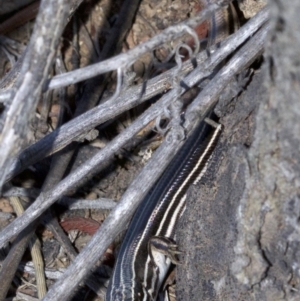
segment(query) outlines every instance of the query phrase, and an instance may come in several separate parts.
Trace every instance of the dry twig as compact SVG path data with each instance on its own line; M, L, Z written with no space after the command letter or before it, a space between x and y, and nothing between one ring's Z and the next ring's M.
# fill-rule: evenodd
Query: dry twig
M50 155L63 148L84 133L130 109L172 87L172 79L176 71L176 67L148 81L144 95L140 97L143 85L129 88L128 90L122 91L121 95L112 101L109 100L93 109L72 120L51 133L33 145L24 150L12 163L6 180L11 178L29 166ZM189 82L185 80L188 87L192 86L212 70L223 60L256 31L261 25L267 21L269 11L265 8L244 26L234 35L225 40L219 48L213 47L211 51L212 53L210 59L205 65L201 65L200 74L198 71L193 74L194 80L191 78ZM193 64L189 61L183 64L180 76L184 76L193 69ZM196 56L198 66L207 59L207 54L202 52ZM173 98L172 93L168 97Z
M62 280L59 280L49 291L44 300L59 300L67 298L72 291L88 272L94 263L105 250L114 237L125 226L141 199L161 174L170 157L176 153L184 141L178 141L173 139L172 142L164 142L140 174L137 180L133 182L124 195L118 205L111 213L100 229L82 252L78 256L74 262L67 270ZM201 115L215 104L220 93L235 74L239 72L262 51L264 42L267 32L267 28L264 28L249 40L232 58L226 67L224 67L201 93L192 106L193 110L187 114L187 120L191 121L185 125L189 133L191 129L195 114ZM25 212L24 217L19 218L6 227L0 240L0 245L2 245L37 217L44 210L78 181L86 175L91 173L95 166L108 159L110 155L100 150L99 154L89 160L80 170L61 181L54 189L41 195L31 207ZM158 114L157 110L159 105L155 104L149 109L135 122L106 147L110 152L114 152L134 134L154 118ZM97 242L102 241L101 245Z
M23 215L15 220L0 233L0 247L22 231L33 231L27 227L64 194L101 170L108 160L135 135L157 117L175 99L210 75L217 66L266 22L269 10L264 9L235 35L222 42L220 47L213 47L208 59L206 53L200 53L196 59L199 66L189 73L194 68L190 62L185 63L179 73L177 67L149 81L144 95L141 98L142 85L122 91L118 97L108 101L72 120L21 153L17 159L11 159L9 151L21 148L16 138L22 137L22 131L16 131L25 124L25 120L33 109L42 90L64 87L106 72L129 66L139 56L161 45L167 40L182 35L187 26L193 26L200 23L219 7L213 4L193 19L172 27L145 43L126 53L93 65L55 77L45 86L46 80L56 47L65 22L61 22L53 29L57 34L49 41L47 54L38 53L36 60L32 60L33 50L39 50L38 39L32 41L22 62L21 73L25 79L19 79L11 91L5 92L14 96L11 105L5 114L16 116L16 112L22 112L24 118L17 117L10 123L5 123L0 140L1 144L5 149L0 160L4 172L0 177L0 184L34 163L56 152L53 163L62 153L56 153L85 132L160 93L171 87L176 88L171 90L166 94L101 151L64 179L59 182L65 170L61 164L57 164L58 171L54 169L49 175L39 196ZM79 283L90 271L115 236L123 229L142 199L161 174L183 142L173 138L179 133L174 127L169 134L172 139L164 142L137 178L131 185L100 229L82 252L75 259L76 253L72 248L68 251L74 261L62 277L50 290L44 300L60 300L68 298ZM261 53L267 30L265 25L234 55L228 63L203 90L189 107L186 113L185 131L189 134L200 120L197 116L204 116L215 104L221 92L231 79ZM57 14L62 18L68 14L67 10L58 11L56 6L67 4L58 0L50 7L51 13ZM185 76L181 81L183 87L173 87L174 75ZM41 10L37 23L41 22L42 17L50 17ZM26 96L28 104L21 107L19 102L23 103ZM36 28L35 35L39 38L40 34ZM23 239L22 249L26 247ZM46 7L46 0L41 7ZM69 148L62 151L67 153ZM52 180L55 174L56 181ZM57 232L57 237L62 236ZM73 1L78 5L79 1Z

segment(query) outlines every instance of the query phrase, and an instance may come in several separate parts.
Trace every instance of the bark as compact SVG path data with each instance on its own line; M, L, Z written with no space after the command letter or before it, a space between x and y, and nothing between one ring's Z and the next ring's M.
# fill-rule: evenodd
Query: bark
M300 83L299 56L300 37L298 33L299 23L300 3L296 1L274 1L270 3L272 12L271 21L272 26L261 70L256 70L249 80L249 84L239 97L220 106L218 111L224 115L220 121L226 127L209 172L203 182L189 191L187 211L179 226L178 243L184 253L181 259L183 263L178 270L178 300L299 300L300 279L299 274L300 255L299 250L299 215L300 203L299 196L300 170L299 139L300 127L299 122L300 112L299 97Z

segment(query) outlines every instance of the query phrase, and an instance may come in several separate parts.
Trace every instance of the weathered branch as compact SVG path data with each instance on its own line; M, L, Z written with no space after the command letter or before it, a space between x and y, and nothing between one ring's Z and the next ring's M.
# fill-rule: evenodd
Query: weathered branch
M102 74L122 68L125 69L136 61L138 57L153 50L162 45L167 41L175 39L186 33L187 27L193 28L210 17L213 12L221 8L218 4L211 4L200 12L197 16L188 20L182 22L177 25L171 26L166 29L161 33L157 35L148 41L123 54L121 54L111 59L106 60L103 62L82 68L62 75L58 75L49 81L47 88L50 89L54 89L76 83L93 77Z
M108 101L72 120L51 133L33 145L26 149L12 162L7 179L11 178L29 166L54 153L61 149L73 141L82 134L91 130L95 127L104 122L115 117L125 111L130 109L148 99L163 92L173 85L172 79L177 71L177 67L174 68L148 81L144 95L140 97L143 85L130 88L113 101ZM211 54L207 63L201 67L201 72L195 72L189 81L185 80L187 87L191 87L202 78L206 76L225 58L240 45L260 27L268 19L268 10L265 8L256 16L252 19L234 35L230 37L222 43L220 48L212 47ZM183 66L180 76L184 76L194 68L191 62L186 62ZM208 56L203 52L197 55L197 65L201 65ZM175 95L170 93L168 97L171 99Z
M59 41L61 35L67 20L71 6L69 2L61 0L55 1L42 1L35 25L34 31L27 49L18 79L15 87L11 93L12 102L2 115L4 122L0 138L0 148L1 154L0 161L0 165L2 172L0 176L0 187L2 187L6 175L12 161L11 157L19 151L26 133L27 124L30 116L34 111L42 91L42 87L46 81Z

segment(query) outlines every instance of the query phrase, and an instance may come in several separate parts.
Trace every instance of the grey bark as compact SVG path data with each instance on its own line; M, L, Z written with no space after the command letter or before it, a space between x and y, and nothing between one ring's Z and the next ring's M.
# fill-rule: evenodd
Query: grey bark
M299 140L300 126L299 122L300 114L299 92L300 88L299 51L300 42L299 27L300 2L272 1L270 5L272 10L271 22L272 26L262 69L255 72L248 87L238 98L226 104L220 109L224 115L220 121L226 128L215 155L215 159L205 180L197 187L193 187L189 192L189 199L187 211L178 228L178 243L184 253L181 259L183 264L178 269L178 300L299 300L300 279L299 222L300 201L299 197L300 169Z

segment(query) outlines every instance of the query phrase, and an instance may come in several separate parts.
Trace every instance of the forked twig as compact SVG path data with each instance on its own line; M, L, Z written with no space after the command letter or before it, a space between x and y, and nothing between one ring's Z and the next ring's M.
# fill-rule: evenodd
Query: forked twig
M132 87L122 92L118 98L114 101L109 100L102 104L65 124L36 143L24 150L18 157L13 160L6 181L29 166L50 155L65 147L85 132L88 132L97 126L138 105L154 96L164 92L172 87L172 79L177 71L176 66L170 70L148 81L144 95L140 97L143 85L139 85L136 87ZM200 72L195 72L194 76L190 81L184 80L188 88L192 86L202 78L208 76L216 66L222 61L257 30L260 26L266 22L268 18L268 10L265 8L254 17L235 34L226 39L218 48L214 47L211 50L211 54L209 59L204 65L203 62L207 59L207 55L204 51L197 55L197 65L202 64ZM180 75L183 77L194 68L192 63L189 61L183 64ZM171 98L175 96L171 93L167 96Z
M116 208L112 211L110 215L86 247L79 255L74 262L67 270L63 278L55 283L49 291L44 300L59 300L66 299L89 271L94 263L105 250L112 240L126 224L142 198L158 178L169 161L183 143L183 141L172 140L172 142L164 142L137 178L129 187ZM192 104L186 115L188 121L185 126L188 133L193 128L195 121L195 114L201 116L215 104L221 92L230 81L234 75L241 71L251 60L261 53L265 41L268 27L264 27L243 46L231 59L228 63L203 90L197 98L195 104ZM25 212L24 216L17 219L4 229L0 235L0 246L6 242L14 235L23 229L41 213L40 209L44 210L72 186L85 176L92 173L94 168L102 162L108 159L111 155L100 150L99 154L89 160L85 165L56 185L54 189L41 195L31 207ZM141 117L122 133L106 147L110 152L115 151L120 147L145 125L159 114L158 110L160 106L155 104L144 113Z
M80 282L88 273L90 269L112 241L115 236L125 227L137 207L139 202L162 173L162 168L165 168L169 157L173 157L184 142L174 140L171 142L164 141L145 167L138 176L132 183L116 206L90 241L78 256L72 265L68 268L64 274L50 289L43 301L56 301L68 298L68 297ZM269 28L265 26L236 53L230 60L227 66L221 69L215 77L203 90L196 99L187 113L187 121L186 128L188 132L200 122L194 117L205 115L217 101L220 94L233 77L238 73L262 52L268 29Z

